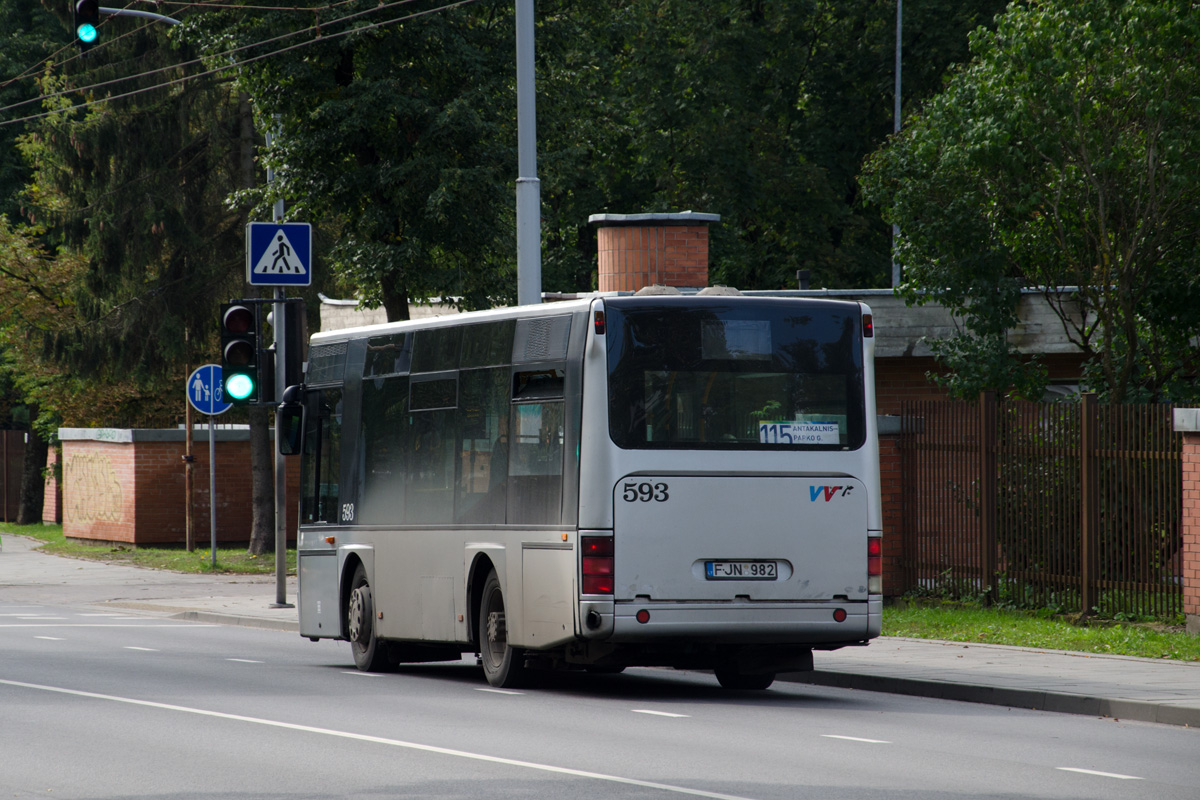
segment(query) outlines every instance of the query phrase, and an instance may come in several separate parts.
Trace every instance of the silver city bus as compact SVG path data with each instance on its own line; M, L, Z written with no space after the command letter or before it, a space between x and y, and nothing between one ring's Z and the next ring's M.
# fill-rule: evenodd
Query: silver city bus
M281 447L302 454L298 555L300 635L349 640L357 667L377 672L404 662L449 660L477 652L489 683L500 688L517 685L540 667L616 671L636 664L712 670L725 688L766 689L779 671L812 670L812 652L865 643L881 631L881 516L870 309L858 302L775 297L681 295L677 296L608 296L327 332L312 337L304 382L280 409Z

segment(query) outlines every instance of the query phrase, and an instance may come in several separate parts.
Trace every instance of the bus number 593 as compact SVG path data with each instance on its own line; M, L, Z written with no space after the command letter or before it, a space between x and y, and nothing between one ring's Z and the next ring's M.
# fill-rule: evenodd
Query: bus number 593
M623 486L623 498L625 502L652 502L666 502L669 498L669 487L666 483L660 482L652 484L648 482L636 483L627 481Z

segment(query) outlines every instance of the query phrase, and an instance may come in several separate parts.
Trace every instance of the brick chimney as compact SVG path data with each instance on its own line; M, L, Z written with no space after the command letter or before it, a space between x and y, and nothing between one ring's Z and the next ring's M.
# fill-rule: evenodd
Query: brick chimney
M720 221L720 215L687 211L679 213L613 214L592 214L587 221L598 225L599 291L636 291L646 286L658 284L676 287L691 287L702 288L708 286L708 225Z

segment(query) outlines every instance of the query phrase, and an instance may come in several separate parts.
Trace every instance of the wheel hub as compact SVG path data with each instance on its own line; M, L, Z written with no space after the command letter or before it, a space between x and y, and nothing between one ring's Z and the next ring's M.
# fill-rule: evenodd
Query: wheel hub
M369 588L365 586L360 586L351 591L348 614L349 632L349 638L354 641L362 643L368 634L370 622L367 618L370 601Z

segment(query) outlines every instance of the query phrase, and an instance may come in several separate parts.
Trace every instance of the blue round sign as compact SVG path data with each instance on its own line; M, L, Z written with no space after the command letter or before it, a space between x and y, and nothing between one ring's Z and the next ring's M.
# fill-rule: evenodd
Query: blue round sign
M224 401L222 396L223 386L223 371L221 365L209 364L198 368L187 378L186 389L188 402L199 412L210 415L219 415L228 410L232 404Z

